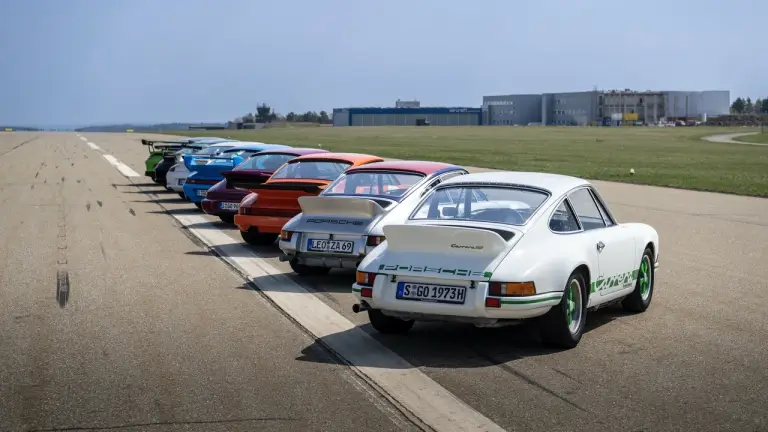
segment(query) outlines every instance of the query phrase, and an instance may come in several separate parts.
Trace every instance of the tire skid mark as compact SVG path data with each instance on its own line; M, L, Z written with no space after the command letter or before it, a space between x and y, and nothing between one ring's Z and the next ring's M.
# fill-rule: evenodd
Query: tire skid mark
M9 150L1 154L0 155L0 156L4 156L23 146L24 145L34 141L38 139L39 137L40 136L36 136L32 138L22 142Z

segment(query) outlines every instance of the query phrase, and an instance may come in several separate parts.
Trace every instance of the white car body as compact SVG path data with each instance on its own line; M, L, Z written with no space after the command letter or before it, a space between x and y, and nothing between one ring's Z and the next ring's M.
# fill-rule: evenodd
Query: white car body
M186 179L191 173L186 167L180 154L177 157L177 163L170 168L166 176L166 186L177 193L183 193L183 186ZM230 148L235 146L241 142L238 141L230 141L226 142L222 142L210 145L206 148ZM219 154L215 153L212 156Z
M278 244L284 254L280 259L291 263L294 270L303 268L294 265L327 268L356 268L362 259L383 241L383 227L390 224L404 222L427 191L444 181L455 176L468 174L467 170L459 166L435 162L409 161L387 161L369 164L349 169L324 190L319 196L305 196L298 199L302 212L294 217L284 225L283 231L291 234L287 241L282 236ZM405 190L397 179L415 178L422 177ZM363 192L349 190L346 194L343 189L354 189L364 183L368 190ZM381 182L377 185L387 192L372 194L376 190L369 184ZM310 244L325 245L325 250L310 249Z
M418 206L405 223L388 225L383 228L386 241L376 248L360 263L353 291L359 302L354 311L374 310L386 316L411 321L427 320L467 322L480 326L510 324L545 315L555 307L571 308L572 300L562 298L576 271L584 274L584 293L587 298L582 312L622 300L639 289L638 272L642 261L654 269L643 272L644 277L653 277L658 266L659 236L653 227L640 223L618 223L592 185L583 179L553 174L516 172L489 172L459 176L440 184L425 196L421 203L429 207L431 198L440 191L458 187L477 188L505 193L545 193L550 195L535 208L524 223L490 222L450 218L465 210L466 204L458 204L446 215L445 204L427 208ZM525 213L526 202L490 200L469 203L470 218L485 211ZM491 293L490 286L504 290L521 288L529 291L518 295ZM590 202L598 212L589 217L580 209L591 209ZM420 298L399 299L408 287L408 293ZM645 309L650 302L649 288L644 295ZM429 212L435 216L425 219L413 219ZM647 263L651 258L645 248L652 250L652 263Z

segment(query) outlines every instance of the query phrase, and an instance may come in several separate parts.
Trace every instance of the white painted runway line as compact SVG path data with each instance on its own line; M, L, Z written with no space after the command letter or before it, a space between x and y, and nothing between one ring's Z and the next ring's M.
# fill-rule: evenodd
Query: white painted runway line
M100 147L93 143L88 141L86 141L86 144L91 148L98 151L102 151L102 149Z
M119 171L123 175L127 177L139 177L139 174L123 163L114 157L104 153L103 157Z
M441 431L501 432L505 430L465 403L415 367L380 343L280 271L256 255L246 245L233 239L201 215L182 215L170 214L192 234L217 253L220 258L236 269L250 281L258 280L257 286L261 292L301 326L344 360L357 373L375 384L383 393L431 428ZM137 178L137 173L111 155L103 156L124 175ZM128 175L123 170L129 170L132 174Z
M87 138L80 136L80 139L84 141L87 141Z

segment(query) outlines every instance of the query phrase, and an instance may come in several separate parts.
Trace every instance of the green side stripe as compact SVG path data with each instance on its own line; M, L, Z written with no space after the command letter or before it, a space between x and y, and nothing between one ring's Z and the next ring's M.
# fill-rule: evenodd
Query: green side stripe
M503 304L528 304L544 302L561 299L563 293L556 293L546 298L536 299L502 299L501 302Z
M353 286L352 291L353 292L361 292L361 289L359 288L354 288Z

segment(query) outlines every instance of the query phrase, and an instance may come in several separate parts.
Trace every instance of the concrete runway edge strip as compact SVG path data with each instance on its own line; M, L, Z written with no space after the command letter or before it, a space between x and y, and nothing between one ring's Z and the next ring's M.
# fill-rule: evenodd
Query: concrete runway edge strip
M409 411L435 430L476 431L503 431L503 429L465 403L403 359L395 354L285 275L257 256L245 246L219 230L216 225L200 215L171 215L192 234L215 251L224 260L247 276L251 281L258 280L258 288L274 303L308 331L348 363L354 369L364 375ZM356 364L375 364L377 367L361 367Z
M503 432L504 429L468 405L402 358L384 346L271 265L256 255L246 246L230 237L201 215L171 215L190 233L216 252L219 258L238 270L280 309L348 364L356 372L376 384L378 388L429 427L442 431L470 431ZM111 155L102 155L126 177L139 177L134 171ZM127 168L134 175L128 175L123 170ZM356 366L362 364L377 366Z

